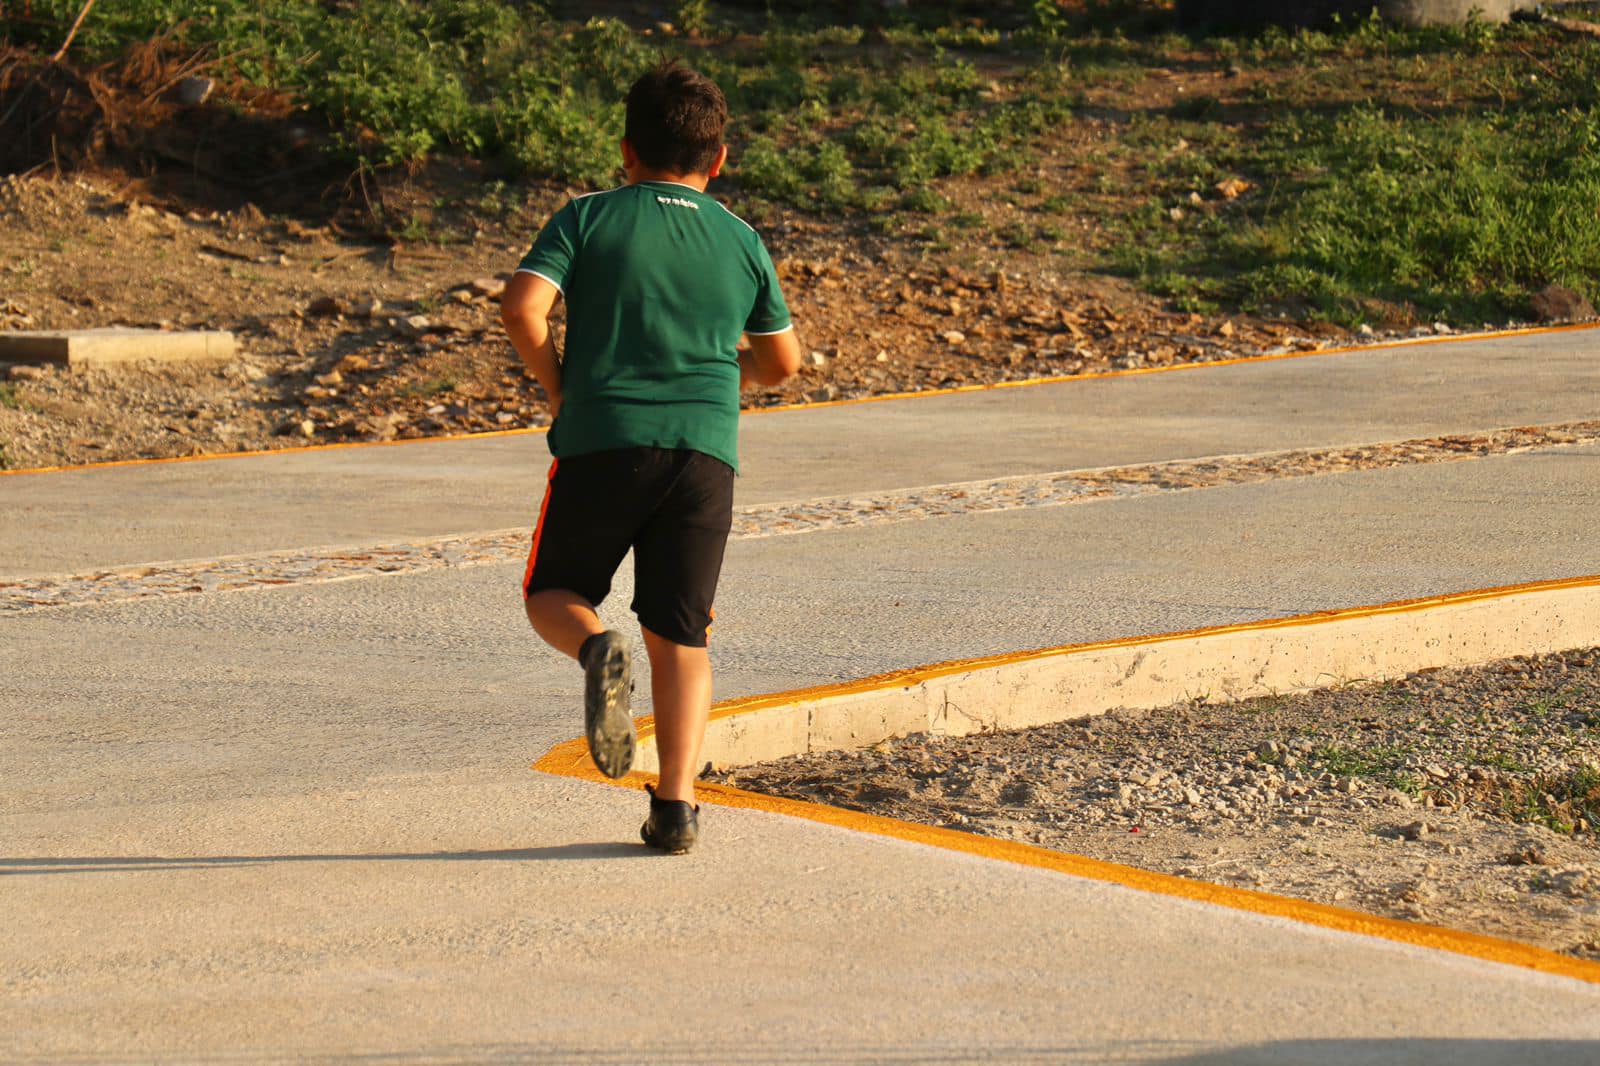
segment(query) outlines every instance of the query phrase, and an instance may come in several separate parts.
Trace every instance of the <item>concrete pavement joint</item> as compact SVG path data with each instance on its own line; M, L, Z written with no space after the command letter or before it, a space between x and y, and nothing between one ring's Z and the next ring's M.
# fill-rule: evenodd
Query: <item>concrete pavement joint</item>
M1546 426L1497 429L1480 433L1318 449L1301 449L1235 456L1223 456L999 478L849 496L742 507L735 510L732 538L747 540L928 519L1046 507L1334 473L1455 461L1600 442L1600 420ZM529 532L519 528L393 544L290 550L204 560L146 564L75 575L0 580L0 615L71 606L111 604L163 597L311 584L510 562L526 557Z

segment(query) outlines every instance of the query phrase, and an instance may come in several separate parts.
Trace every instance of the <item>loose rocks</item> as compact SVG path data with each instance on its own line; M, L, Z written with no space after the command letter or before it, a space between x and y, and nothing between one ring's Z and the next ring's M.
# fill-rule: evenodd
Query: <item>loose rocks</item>
M1037 844L1170 873L1330 902L1383 914L1526 940L1583 957L1600 958L1600 648L1515 659L1466 670L1434 671L1391 682L1229 704L1187 703L1152 712L1110 711L1096 718L1023 731L955 737L915 735L863 752L821 753L729 772L721 777L737 786Z

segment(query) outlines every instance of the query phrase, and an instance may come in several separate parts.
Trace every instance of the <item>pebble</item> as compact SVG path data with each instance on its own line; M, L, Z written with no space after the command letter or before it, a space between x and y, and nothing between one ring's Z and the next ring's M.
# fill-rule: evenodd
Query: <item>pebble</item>
M279 424L274 430L275 434L281 436L298 435L306 437L314 436L316 426L314 421L310 419L289 419Z
M216 87L216 82L210 78L198 76L192 76L181 79L173 88L172 93L174 101L184 106L198 106L204 104L211 96Z

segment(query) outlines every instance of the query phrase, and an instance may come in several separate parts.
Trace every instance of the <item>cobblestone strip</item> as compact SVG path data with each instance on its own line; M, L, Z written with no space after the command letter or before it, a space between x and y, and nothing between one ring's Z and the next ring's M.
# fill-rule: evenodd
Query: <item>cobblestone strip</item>
M899 521L1061 505L1109 497L1124 497L1343 472L1445 462L1600 442L1600 420L1556 425L1495 430L1469 435L1427 438L1324 449L1310 449L1205 458L1001 478L863 495L743 508L734 517L734 535L748 539Z
M1476 434L1353 446L1183 460L1098 469L1040 474L739 508L734 515L733 538L754 539L934 518L1063 505L1100 499L1207 488L1321 474L1444 462L1556 447L1600 443L1600 420L1549 426L1497 430ZM526 557L530 532L520 528L375 546L291 550L196 561L148 564L67 576L0 580L0 615L79 605L96 605L180 595L287 586L507 562Z

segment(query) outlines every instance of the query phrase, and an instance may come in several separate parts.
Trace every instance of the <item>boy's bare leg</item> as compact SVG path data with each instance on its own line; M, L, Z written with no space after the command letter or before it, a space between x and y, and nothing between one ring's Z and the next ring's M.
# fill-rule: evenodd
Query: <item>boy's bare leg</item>
M559 589L548 589L535 592L526 599L525 607L528 619L539 636L552 647L574 659L578 658L580 648L589 637L605 631L593 607L587 600L571 591Z
M712 692L712 675L707 649L677 644L641 627L651 667L651 684L657 748L660 767L660 781L655 794L661 799L694 803L694 783L699 767L699 755L708 719Z
M635 728L628 712L632 687L628 649L621 635L604 629L589 601L569 590L546 589L527 596L525 607L530 622L540 637L555 649L582 663L585 677L584 706L585 736L596 767L609 777L620 778L632 768L637 740ZM583 659L586 644L592 641L594 645Z

